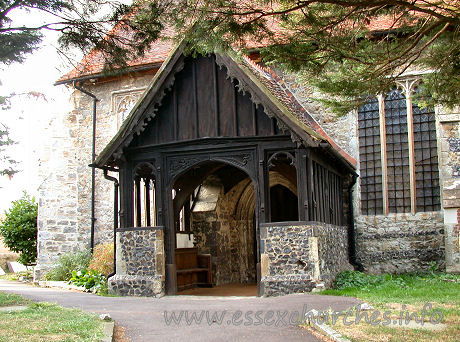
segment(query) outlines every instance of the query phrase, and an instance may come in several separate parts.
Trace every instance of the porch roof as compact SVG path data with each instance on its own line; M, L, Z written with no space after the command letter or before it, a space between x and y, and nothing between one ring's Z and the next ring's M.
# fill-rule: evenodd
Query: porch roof
M307 146L326 147L349 168L355 170L357 164L356 160L336 144L325 132L307 110L303 107L281 79L269 67L262 67L254 62L246 55L239 56L231 51L225 54L216 53L216 63L227 68L229 76L237 79L239 90L249 92L254 103L263 105L265 110L272 114L291 131L292 139ZM116 160L122 156L124 148L129 145L135 134L141 134L147 124L155 114L146 110L151 104L160 103L166 91L174 81L175 66L182 55L186 44L182 42L171 52L140 99L131 111L117 133L99 155L94 163L97 168L116 164Z

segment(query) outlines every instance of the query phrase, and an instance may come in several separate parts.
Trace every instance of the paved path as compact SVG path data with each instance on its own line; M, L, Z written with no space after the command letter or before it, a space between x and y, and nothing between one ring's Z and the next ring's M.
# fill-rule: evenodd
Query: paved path
M211 297L171 296L158 299L154 298L124 297L102 297L90 294L57 289L41 288L17 282L0 280L0 291L19 294L36 301L43 301L54 302L65 307L79 308L88 311L99 313L109 313L116 322L126 328L126 336L134 342L143 341L198 341L202 342L211 341L261 341L265 342L278 341L319 341L304 329L289 325L289 316L294 321L298 319L294 311L301 313L312 309L323 310L330 308L341 310L348 308L359 302L353 298L302 294L268 298L246 297ZM203 310L208 311L210 315L217 313L219 317L225 312L224 318L221 324L216 323L207 324L205 312L202 324L187 324L184 319L179 325L173 322L166 324L164 316L165 310L169 314L173 312L178 316L182 310L190 315L194 312L198 314ZM284 318L286 325L279 321L278 327L274 324L283 313L288 311ZM262 324L256 325L259 317L272 325ZM240 326L231 323L232 317L236 323L241 322ZM273 318L269 317L269 310L273 310ZM238 317L238 311L243 313Z

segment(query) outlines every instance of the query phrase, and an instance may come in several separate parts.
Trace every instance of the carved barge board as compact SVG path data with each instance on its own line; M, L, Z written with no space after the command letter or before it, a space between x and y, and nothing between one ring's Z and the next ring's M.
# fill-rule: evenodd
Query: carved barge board
M155 117L150 121L138 126L138 130L144 133L141 135L135 135L129 146L133 147L204 138L229 136L233 137L272 136L272 121L278 121L266 115L262 106L255 106L251 98L238 81L229 78L225 68L218 68L215 61L215 55L196 58L183 57L183 69L174 76L175 81L171 88L165 92L161 100L162 106L155 105L155 111L150 107L145 110L149 113L155 112ZM285 134L277 127L273 135L289 134L284 126Z

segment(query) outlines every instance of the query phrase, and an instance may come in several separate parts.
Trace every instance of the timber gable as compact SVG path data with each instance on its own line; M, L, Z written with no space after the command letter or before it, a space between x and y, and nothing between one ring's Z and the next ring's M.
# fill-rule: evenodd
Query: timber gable
M98 157L95 163L97 167L116 165L123 155L123 149L141 144L158 144L204 138L264 136L275 135L290 135L292 141L300 145L324 148L348 168L352 170L356 167L356 161L338 146L322 129L269 68L263 68L253 62L246 56L239 58L230 54L226 55L217 53L206 57L192 58L183 55L185 44L180 44L171 53L121 127L119 131ZM228 103L220 103L223 94L218 93L233 91L233 118L226 114ZM165 117L167 113L158 116L165 106L170 106L169 113L175 113L175 119ZM198 116L198 111L211 115L211 111L215 113L215 120ZM173 132L164 132L160 122L169 125ZM189 119L187 133L179 126ZM173 94L178 91L190 98L184 99ZM184 92L183 88L195 83L195 88ZM197 94L197 83L208 91L200 89L200 94ZM186 116L192 112L196 115L193 119ZM207 62L197 64L197 60L207 60ZM177 120L178 111L183 117ZM225 123L225 119L234 123ZM198 74L196 68L201 68ZM141 135L146 130L150 132ZM180 72L187 68L187 72ZM190 67L189 63L196 64ZM239 117L236 111L241 112ZM219 120L222 115L224 120Z

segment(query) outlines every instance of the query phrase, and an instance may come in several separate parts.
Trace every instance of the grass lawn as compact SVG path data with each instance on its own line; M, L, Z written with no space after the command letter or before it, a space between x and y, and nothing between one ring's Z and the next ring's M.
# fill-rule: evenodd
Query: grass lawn
M29 303L30 301L23 297L18 295L0 292L0 307L7 306L24 305Z
M0 306L7 306L24 304L28 304L27 309L22 311L0 312L0 342L41 341L72 341L91 342L100 341L103 336L104 323L96 315L85 313L80 310L63 308L54 304L46 303L32 303L21 296L11 295L0 292Z
M320 294L329 295L351 296L358 298L371 304L375 309L380 311L380 320L385 311L389 311L389 317L393 320L398 320L402 311L403 323L406 316L416 312L420 318L423 307L427 303L432 303L432 308L425 317L424 322L429 322L431 314L435 311L440 311L443 317L441 323L446 326L441 330L432 330L416 328L403 328L368 324L363 319L360 323L347 326L343 323L343 319L338 319L333 328L341 333L346 337L353 341L459 341L460 331L460 275L440 273L391 275L384 275L378 276L368 275L358 272L345 272L339 275L336 284L336 289L325 290ZM369 311L369 318L373 311Z
M0 279L7 280L18 280L19 278L19 274L17 273L7 273L3 275L0 275Z
M26 272L11 273L7 273L3 275L0 275L0 279L7 280L18 280L21 278L25 278L31 280L32 280L33 276L33 271L24 271Z

